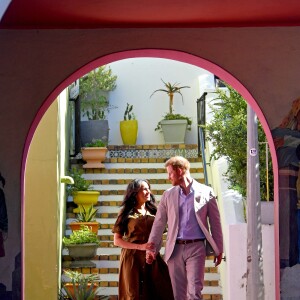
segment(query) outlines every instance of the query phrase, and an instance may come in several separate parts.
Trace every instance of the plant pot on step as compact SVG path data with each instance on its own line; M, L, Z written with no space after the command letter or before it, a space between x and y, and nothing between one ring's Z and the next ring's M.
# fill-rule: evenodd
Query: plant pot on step
M81 146L83 146L87 143L91 143L93 139L100 139L106 141L110 140L109 139L109 129L108 120L89 120L85 121L81 121Z
M164 139L166 144L178 144L185 143L185 136L187 128L187 120L161 120L160 123L163 133Z
M82 206L80 206L80 212L76 214L76 220L70 223L69 225L72 231L79 230L84 226L86 226L93 232L97 234L98 234L98 230L100 225L100 223L96 221L96 215L99 209L95 209L92 204L87 210Z
M135 145L137 140L138 130L138 121L136 120L122 120L124 121L120 121L120 131L122 140L124 145Z
M92 232L87 226L82 226L79 231L73 231L69 237L63 237L63 241L64 247L68 248L69 256L75 260L70 265L70 267L93 267L96 265L89 260L96 256L97 249L99 246L99 242L97 234Z
M76 296L76 295L80 293L82 294L82 285L81 285L77 283L65 283L64 285L64 289L68 291L67 293L73 298L70 299L77 299ZM89 284L86 284L86 294L90 295L91 294L96 294L99 287L96 285L91 283L87 283ZM93 297L88 299L96 299L96 296L90 296L88 297ZM90 291L91 289L91 293Z
M83 165L83 168L105 168L105 165L102 163L104 162L106 158L106 154L108 150L106 147L83 147L82 149L81 147L82 157L85 162L86 160L86 164Z
M85 244L79 244L69 245L65 247L68 249L69 255L70 257L74 259L75 260L70 263L70 268L85 267L94 267L97 265L89 260L95 257L97 253L97 249L99 246L99 244L93 243L87 243Z
M70 256L75 259L88 260L94 258L96 255L97 249L99 246L99 244L95 243L85 243L83 244L74 244L66 246L67 250L68 248L69 254Z
M59 300L67 299L74 300L85 299L89 300L96 299L97 292L98 288L98 283L100 279L98 274L84 274L77 271L68 270L64 270L64 273L62 277L62 285L63 289L60 289L59 294ZM69 278L67 280L65 276Z
M75 213L79 213L80 211L80 206L83 206L85 210L88 210L90 206L97 204L100 193L99 191L78 191L73 193L73 202L78 205L78 207L73 209L74 214Z
M98 233L99 225L100 225L99 222L73 222L69 224L70 227L72 231L79 230L81 226L83 226L84 225L89 227L92 232L97 233Z

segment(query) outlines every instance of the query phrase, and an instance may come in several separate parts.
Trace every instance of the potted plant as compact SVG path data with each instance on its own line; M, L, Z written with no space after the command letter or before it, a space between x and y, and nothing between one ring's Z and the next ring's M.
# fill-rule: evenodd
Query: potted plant
M64 279L62 280L63 290L61 289L59 292L59 300L64 300L66 296L72 300L94 300L96 296L98 288L98 284L99 276L98 274L91 274L87 275L76 271L68 270L64 270L64 275L70 279L68 280Z
M80 104L81 106L82 116L87 118L89 120L81 121L81 146L92 141L92 139L101 139L108 142L109 129L108 124L107 115L111 109L116 108L115 106L109 104L108 93L116 88L116 84L117 76L112 74L111 68L104 65L90 72L86 75L80 78L79 87Z
M135 117L135 115L133 112L133 106L128 103L127 104L124 114L124 120L120 122L120 127L121 137L124 145L135 145L136 143L138 132L138 122Z
M73 231L69 237L63 237L63 244L68 250L69 254L75 261L71 263L70 267L93 267L96 265L90 261L90 259L96 256L96 252L99 245L99 242L97 234L91 231L89 227L84 225L81 225L80 229Z
M67 188L67 192L68 196L72 196L73 198L73 202L78 205L78 207L73 209L74 214L75 213L79 213L80 209L79 205L81 205L86 210L88 210L90 206L97 204L99 195L100 195L99 191L93 191L90 182L84 179L82 175L83 175L83 171L84 170L73 167L68 173L73 179L74 180L74 184L68 184Z
M180 94L183 103L183 96L181 90L185 88L191 88L188 86L180 86L179 83L175 83L171 84L170 82L166 82L162 80L165 88L156 90L151 94L150 98L157 92L163 92L167 94L169 98L169 112L165 114L165 115L161 121L159 121L155 129L156 130L162 130L164 137L165 142L172 144L184 143L186 130L190 130L192 122L191 118L180 114L173 114L173 100L175 94Z
M107 147L107 142L102 140L103 139L92 139L93 140L89 143L84 144L86 146L81 148L82 157L86 162L87 163L83 165L83 168L105 168L105 166L102 162L106 160L106 154L108 150Z
M98 233L99 226L99 222L96 221L96 216L98 209L94 209L93 205L92 205L86 210L84 206L80 205L80 211L77 215L76 213L76 217L75 221L71 222L69 225L72 230L73 231L78 230L80 229L82 225L87 226L89 227L92 232L97 233Z

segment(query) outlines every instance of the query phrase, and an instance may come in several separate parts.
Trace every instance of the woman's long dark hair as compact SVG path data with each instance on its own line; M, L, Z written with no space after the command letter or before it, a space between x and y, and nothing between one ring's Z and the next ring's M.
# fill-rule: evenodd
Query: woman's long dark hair
M124 198L121 204L121 209L118 218L117 222L115 226L119 227L121 232L126 232L128 222L128 218L131 213L132 215L137 202L136 198L137 194L141 188L143 182L146 182L148 185L151 192L151 187L149 181L144 179L134 179L133 181L128 184L126 192L124 196ZM148 211L153 215L155 215L157 211L157 208L155 204L155 199L154 195L150 192L150 201L145 202L145 207L147 211Z

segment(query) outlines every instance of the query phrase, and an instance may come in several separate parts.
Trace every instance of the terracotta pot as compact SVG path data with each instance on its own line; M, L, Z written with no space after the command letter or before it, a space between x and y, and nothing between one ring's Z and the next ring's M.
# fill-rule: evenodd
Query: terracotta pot
M70 295L71 295L74 300L75 298L75 294L74 289L78 288L78 284L75 284L75 288L74 285L71 283L66 283L64 284L64 288L66 291L67 289ZM93 290L95 294L98 288L98 286L94 285ZM90 288L92 284L90 283L88 283L87 286L88 290ZM95 296L94 298L95 300L97 296Z
M101 225L97 222L73 222L69 224L70 227L72 231L77 230L79 230L82 225L84 225L88 226L91 230L92 232L97 233L98 233L99 225Z
M106 154L108 150L106 147L85 147L81 148L82 157L87 163L83 165L83 168L105 168L105 165L101 162L104 162L106 158Z

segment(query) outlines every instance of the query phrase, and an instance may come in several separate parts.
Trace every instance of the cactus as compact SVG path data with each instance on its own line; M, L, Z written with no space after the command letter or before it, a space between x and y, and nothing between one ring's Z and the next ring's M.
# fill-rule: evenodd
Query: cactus
M128 102L127 105L124 115L124 120L134 120L135 118L135 116L133 112L132 111L133 109L133 105L130 105Z

